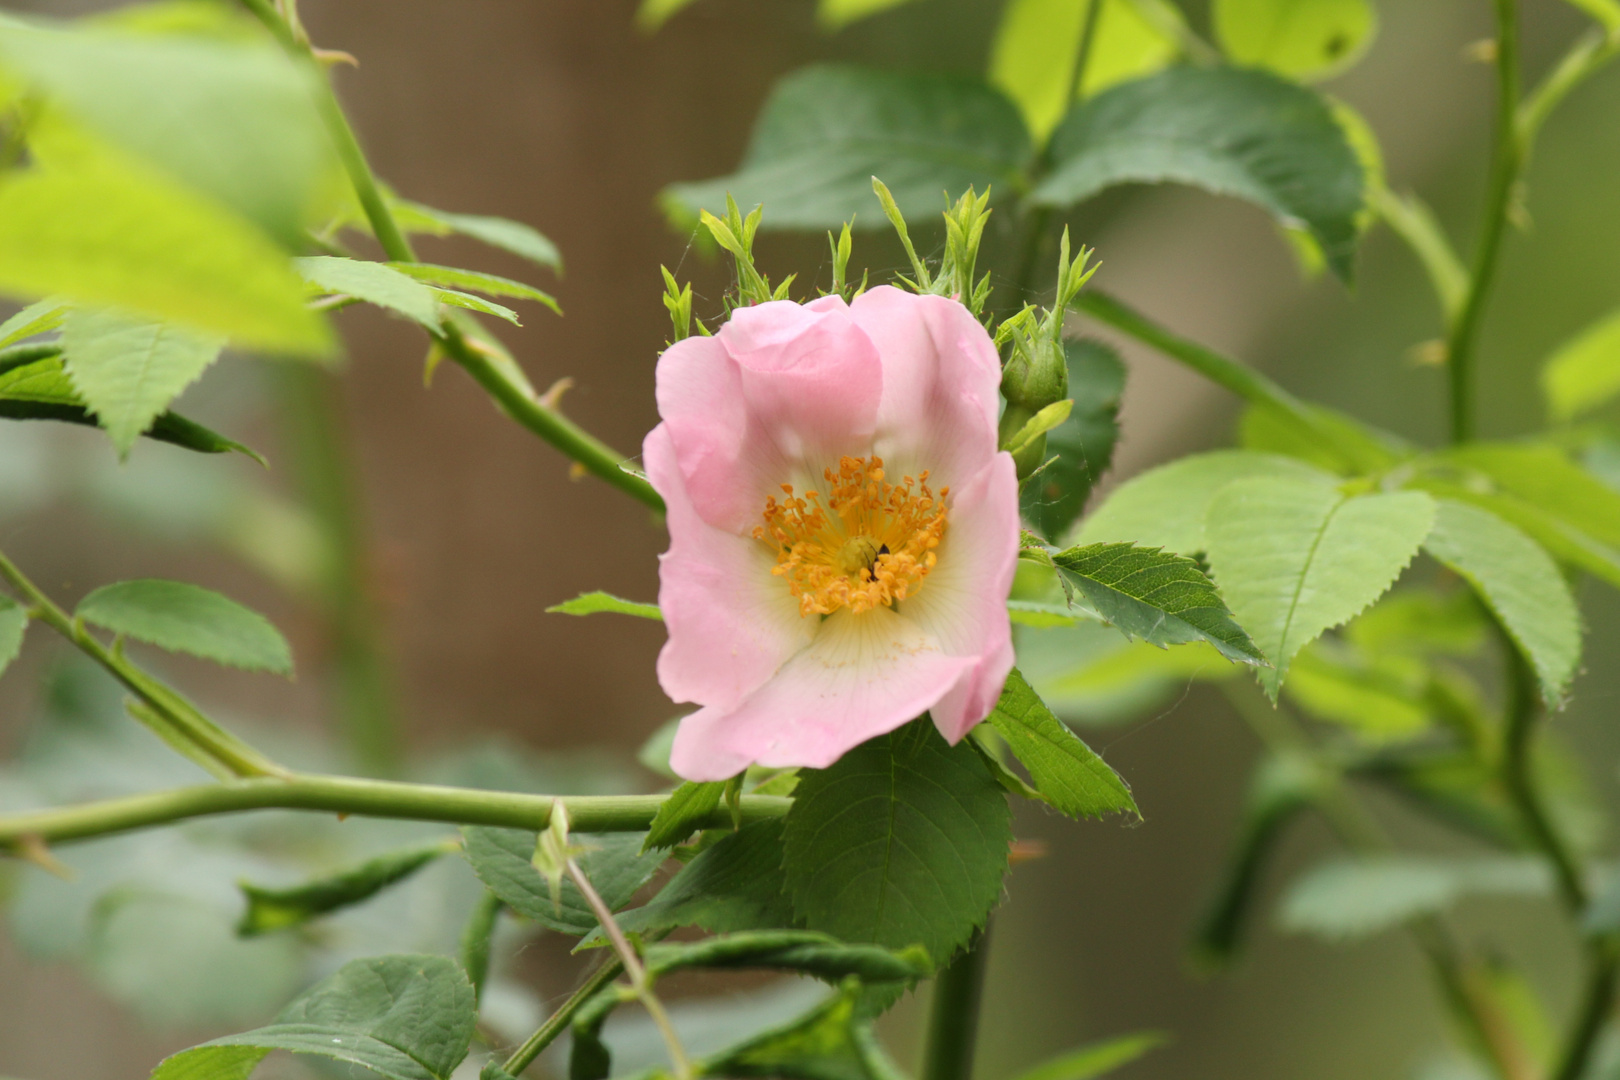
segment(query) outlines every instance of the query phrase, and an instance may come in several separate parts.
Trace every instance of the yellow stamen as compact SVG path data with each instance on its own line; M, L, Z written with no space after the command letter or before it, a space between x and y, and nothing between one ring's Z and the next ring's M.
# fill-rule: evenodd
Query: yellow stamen
M881 458L841 457L837 471L826 469L827 496L812 488L799 497L792 485L782 484L783 498L769 497L763 512L764 524L754 530L754 537L777 546L777 563L772 572L786 579L790 591L799 601L801 616L824 615L845 607L857 613L896 603L915 593L938 560L936 552L946 528L948 487L935 495L927 483L929 472L904 477L899 485L887 483Z

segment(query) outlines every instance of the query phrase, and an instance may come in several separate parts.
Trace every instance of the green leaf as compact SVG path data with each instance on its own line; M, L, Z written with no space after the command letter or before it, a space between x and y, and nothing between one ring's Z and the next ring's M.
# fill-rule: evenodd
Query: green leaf
M1420 917L1440 914L1466 895L1480 894L1541 897L1552 893L1553 883L1548 866L1531 857L1436 858L1392 854L1337 861L1319 866L1298 880L1283 901L1280 918L1285 929L1339 940L1373 935Z
M1258 70L1183 67L1117 86L1076 107L1055 132L1051 143L1052 171L1031 193L1032 202L1066 208L1120 183L1175 181L1250 200L1286 223L1304 223L1339 277L1349 280L1358 232L1356 219L1363 205L1362 166L1327 103L1315 93Z
M172 651L183 652L230 666L291 676L293 669L291 650L280 632L263 616L219 594L191 584L153 579L140 579L101 587L82 599L75 612L75 618L122 635Z
M107 30L50 30L0 22L0 63L105 141L154 165L185 185L249 219L291 247L315 214L321 185L336 172L336 160L315 105L317 88L312 72L268 42L243 43L184 36L120 33Z
M1139 637L1161 647L1201 640L1207 641L1230 660L1262 665L1266 658L1232 617L1215 586L1191 558L1155 548L1141 548L1125 543L1078 545L1052 557L1063 579L1075 585L1094 609L1129 638Z
M554 906L549 884L532 863L538 840L534 832L475 826L464 827L466 857L483 883L513 910L557 932L577 936L587 935L597 927L597 919L571 879L562 881L560 905ZM656 870L664 857L663 853L641 854L642 837L634 834L579 834L574 838L588 849L578 860L593 886L613 911L623 907Z
M239 886L247 902L247 908L238 926L238 934L249 937L300 926L318 917L368 900L384 889L406 879L431 862L457 849L454 843L437 843L384 854L336 875L288 888L270 888L240 881Z
M182 392L217 359L223 344L218 338L203 338L173 325L136 318L117 311L74 308L64 319L62 339L66 374L85 405L93 412L122 456Z
M206 333L227 335L236 346L296 354L325 355L331 351L331 338L322 319L304 306L305 291L285 256L268 237L243 220L155 175L103 162L70 171L29 171L0 180L0 291L26 297L60 294L90 303L112 305Z
M99 425L73 386L58 355L10 367L4 358L0 358L0 418L16 420L52 420L94 427ZM264 465L264 459L253 450L172 412L163 412L144 433L145 437L202 453L240 452Z
M1066 534L1083 509L1095 483L1108 470L1119 433L1117 414L1125 378L1124 365L1114 348L1094 339L1065 342L1070 396L1075 405L1067 422L1046 434L1046 456L1051 460L1032 476L1020 494L1023 517L1053 542Z
M4 348L31 337L51 331L59 327L68 307L56 298L46 298L25 307L0 325L0 348Z
M1017 103L1036 142L1043 143L1068 110L1071 91L1075 89L1074 66L1091 0L1012 0L1005 7L991 50L989 81ZM1112 85L1159 71L1175 58L1179 45L1159 28L1143 18L1130 0L1102 0L1103 8L1098 12L1079 96L1089 97Z
M1260 405L1246 409L1240 422L1239 441L1243 449L1293 458L1316 466L1330 473L1353 476L1382 471L1414 453L1411 447L1389 433L1368 426L1342 412L1319 405L1308 404L1303 407L1304 418Z
M723 214L728 192L742 208L765 203L764 227L771 229L832 229L853 218L855 228L878 228L885 223L871 185L873 176L881 177L911 221L931 218L941 207L942 193L994 187L999 193L1016 189L1032 147L1013 103L979 81L958 76L898 73L822 64L793 72L777 85L761 113L739 172L710 181L672 185L661 198L680 223L695 219L701 209Z
M1273 666L1259 671L1262 684L1274 701L1295 653L1326 630L1350 620L1382 595L1413 557L1434 523L1435 501L1419 491L1347 496L1320 483L1264 476L1226 485L1212 501L1207 514L1208 553L1213 575L1238 622L1245 627Z
M981 926L1000 895L1011 837L1009 808L1002 790L971 746L948 746L927 718L856 747L827 770L804 770L786 821L784 863L795 914L811 929L824 931L844 940L898 947L920 943L937 963L944 963Z
M1206 552L1205 519L1210 503L1225 485L1244 478L1272 476L1317 482L1327 487L1337 480L1329 473L1285 456L1242 450L1225 450L1186 457L1143 473L1115 489L1101 506L1084 520L1075 538L1078 543L1124 542L1163 548L1186 556Z
M662 621L662 614L658 605L627 600L599 590L582 594L577 597L545 609L547 613L558 613L579 616L601 613L616 613Z
M0 675L4 672L20 653L29 620L26 610L8 597L0 596Z
M1261 762L1251 779L1238 836L1192 941L1192 958L1199 966L1214 970L1228 965L1237 956L1265 866L1287 825L1320 797L1325 779L1316 766L1302 756L1269 756Z
M1212 18L1216 38L1230 58L1241 65L1265 68L1294 79L1322 79L1340 72L1358 60L1371 41L1376 27L1376 12L1367 0L1214 0Z
M1613 0L1567 0L1571 5L1578 8L1600 23L1604 28L1612 33L1620 29L1620 4Z
M718 808L727 786L726 782L688 782L683 783L669 795L656 814L643 845L643 851L671 848L683 843L693 834L706 826L710 818Z
M1552 558L1533 540L1492 513L1462 502L1440 499L1434 528L1424 545L1427 551L1468 580L1491 608L1537 674L1544 700L1551 708L1559 705L1579 663L1582 642L1580 615L1571 592Z
M388 956L351 962L290 1004L272 1024L249 1033L213 1040L170 1057L159 1065L151 1080L245 1080L272 1049L321 1056L363 1068L392 1080L447 1080L466 1055L478 1019L474 990L459 967L447 958L432 956Z
M988 720L1027 769L1037 791L1047 802L1071 817L1099 817L1116 812L1141 816L1128 787L1115 771L1068 729L1046 706L1015 667Z
M820 0L817 9L817 21L827 30L836 31L852 23L915 0Z
M434 209L418 203L395 200L396 212L403 207L401 226L412 232L424 232L440 236L454 234L464 235L558 272L562 271L562 258L555 244L528 224L494 216L452 213Z
M1542 372L1542 381L1552 420L1562 422L1609 402L1620 390L1620 312L1613 312L1581 331L1576 337L1560 346L1545 363Z
M1013 434L1002 448L1017 457L1049 431L1067 421L1073 409L1073 400L1065 399L1046 406L1034 414Z
M508 307L472 294L451 289L429 286L435 299L446 304L503 319L515 326L522 326L517 313Z
M1414 657L1389 656L1370 659L1338 642L1320 639L1299 652L1291 666L1285 692L1290 701L1318 718L1350 727L1363 740L1376 743L1409 739L1428 731L1434 718L1434 710L1428 696L1430 685L1428 666Z
M835 982L854 975L866 983L909 981L933 974L933 967L927 956L915 948L896 952L878 946L846 943L823 933L802 930L776 929L720 935L695 942L646 945L644 956L649 975L659 977L685 969L764 969L796 972Z
M767 1080L899 1080L903 1076L884 1053L865 1013L862 988L854 978L846 981L838 994L796 1021L754 1037L697 1065L702 1076Z
M795 923L782 868L784 822L778 818L748 824L704 850L676 874L651 902L618 916L623 930L648 934L692 925L717 933L790 927Z
M420 282L455 289L465 289L490 295L512 297L531 300L542 304L561 315L561 310L555 299L547 293L520 282L490 274L429 264L396 262L386 264Z
M439 325L438 300L433 290L389 264L329 256L312 256L294 260L297 270L307 282L325 292L349 296L401 314L433 332Z
M1021 1074L1015 1080L1087 1080L1104 1075L1133 1061L1166 1043L1168 1039L1163 1033L1149 1031L1134 1033L1094 1043L1065 1052Z

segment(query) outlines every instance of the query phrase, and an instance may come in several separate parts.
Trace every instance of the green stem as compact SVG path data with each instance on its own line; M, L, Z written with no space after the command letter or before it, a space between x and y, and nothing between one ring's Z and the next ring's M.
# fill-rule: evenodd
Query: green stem
M987 963L990 928L988 923L968 948L934 979L922 1069L920 1080L971 1080L975 1053L977 1031Z
M1508 712L1500 766L1502 783L1533 845L1546 857L1553 868L1561 897L1572 916L1579 917L1589 901L1585 875L1571 846L1560 834L1544 805L1534 778L1532 740L1540 711L1534 673L1505 631L1497 626L1508 668L1506 675Z
M1528 158L1540 129L1548 116L1570 92L1599 71L1620 54L1620 28L1606 32L1595 30L1581 38L1535 89L1528 94L1517 114L1517 134L1523 154Z
M139 699L146 709L131 709L132 716L151 727L165 742L178 743L207 767L216 766L220 772L237 777L278 777L288 775L284 768L242 740L211 721L185 699L129 662L117 647L109 649L88 632L82 624L57 605L7 558L0 552L0 579L10 585L28 605L30 617L46 624L107 671Z
M460 944L461 963L474 989L476 998L481 1001L489 970L493 936L504 904L495 893L486 890L480 898L463 931Z
M55 844L170 824L194 818L265 809L320 811L347 815L519 828L537 831L547 826L554 805L563 804L578 832L638 832L648 828L666 796L600 796L558 797L310 774L290 774L284 779L250 779L124 797L67 807L0 816L0 849L16 850L25 841ZM740 811L744 822L780 817L792 803L790 798L752 795L741 798ZM722 806L699 823L703 828L731 826L731 809Z
M574 1016L582 1005L615 979L623 970L623 965L616 956L605 958L586 980L501 1066L502 1071L510 1076L516 1077L526 1070L543 1051L566 1031Z
M342 437L344 418L333 376L310 365L283 365L279 373L283 389L285 418L298 486L328 545L315 602L322 608L332 643L332 674L336 682L338 715L355 762L362 771L375 776L398 776L402 757L391 674L376 629L378 625L351 457Z
M432 335L438 347L482 385L514 420L564 453L593 474L660 513L665 509L661 498L645 478L620 468L627 459L541 401L515 366L498 363L463 334L449 314ZM373 233L390 261L417 262L412 246L398 224L329 81L322 72L317 104ZM295 58L314 64L311 48L299 41L268 0L241 0Z
M1495 0L1498 29L1496 44L1497 100L1493 158L1479 242L1474 257L1468 289L1446 345L1450 387L1451 442L1460 443L1476 437L1474 390L1476 349L1485 304L1497 271L1503 237L1523 161L1523 149L1517 125L1520 91L1517 0Z

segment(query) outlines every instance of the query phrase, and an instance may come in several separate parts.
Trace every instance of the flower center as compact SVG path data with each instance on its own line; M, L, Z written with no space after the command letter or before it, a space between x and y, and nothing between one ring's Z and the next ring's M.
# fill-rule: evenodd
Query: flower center
M936 550L946 529L948 487L935 495L927 483L929 472L904 477L899 485L887 483L881 457L841 457L837 471L826 469L827 495L811 488L798 497L792 484L783 484L784 499L768 498L763 512L764 524L753 531L756 538L777 545L775 575L785 578L792 594L799 600L801 616L829 614L845 606L857 613L902 601L916 591L937 562Z

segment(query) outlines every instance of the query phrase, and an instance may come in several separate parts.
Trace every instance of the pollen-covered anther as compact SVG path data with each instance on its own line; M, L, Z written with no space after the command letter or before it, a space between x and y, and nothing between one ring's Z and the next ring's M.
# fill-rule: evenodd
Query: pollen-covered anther
M754 537L777 546L777 563L772 572L784 578L803 615L825 615L845 607L856 613L894 604L915 593L937 562L937 550L946 529L948 488L935 493L928 487L928 471L891 485L886 479L882 458L841 457L838 468L824 470L827 494L811 488L798 497L792 484L781 484L784 498L768 497L763 513L764 524L754 530Z

